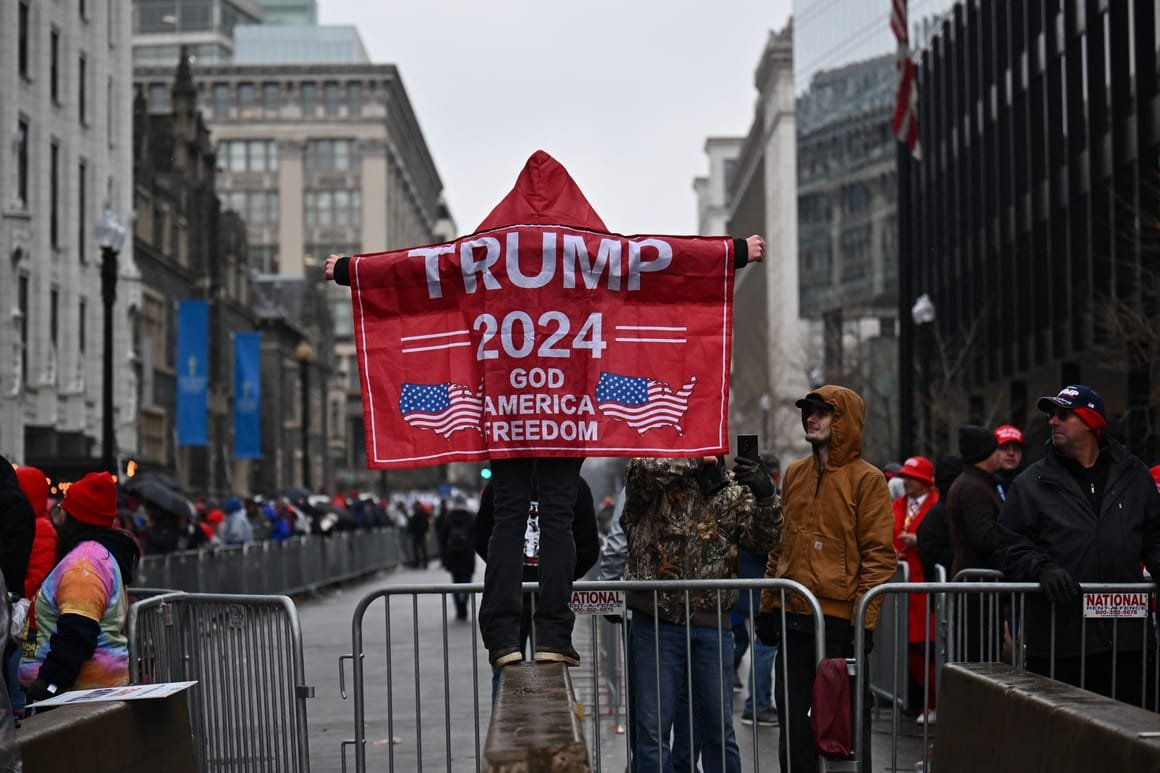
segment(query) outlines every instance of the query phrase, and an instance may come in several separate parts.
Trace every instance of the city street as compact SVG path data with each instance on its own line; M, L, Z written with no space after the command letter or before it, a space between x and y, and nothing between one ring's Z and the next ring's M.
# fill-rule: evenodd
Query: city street
M444 646L441 625L445 612L441 595L417 595L405 594L391 604L394 727L387 729L387 677L383 604L379 599L368 610L364 645L367 688L367 769L379 771L393 769L399 771L436 770L473 771L485 742L489 719L490 671L477 632L469 623L455 621L452 601L447 598L447 642ZM351 622L359 600L383 588L445 584L449 577L434 561L428 570L404 568L297 600L302 628L307 682L315 687L315 696L307 705L312 773L342 772L341 743L354 738L353 674L349 661L344 665L347 700L341 698L338 657L351 652ZM572 672L576 696L584 705L585 732L590 751L594 746L598 728L593 719L596 690L591 666L594 661L590 620L578 618L573 641L584 663ZM777 772L777 728L758 728L755 750L753 728L739 723L744 694L735 692L735 730L745 770ZM592 759L593 770L623 771L627 757L626 736L613 731L614 723L624 724L623 716L614 717L603 707L599 719L600 760ZM921 753L921 732L912 719L901 718L897 770L912 770ZM891 770L890 715L884 712L875 721L873 744L874 771ZM354 751L348 746L346 770L354 770ZM416 640L420 651L417 682L414 669ZM606 689L599 690L601 707L610 701ZM417 635L412 623L414 609L420 622ZM422 735L416 736L416 704ZM474 579L482 581L481 564Z

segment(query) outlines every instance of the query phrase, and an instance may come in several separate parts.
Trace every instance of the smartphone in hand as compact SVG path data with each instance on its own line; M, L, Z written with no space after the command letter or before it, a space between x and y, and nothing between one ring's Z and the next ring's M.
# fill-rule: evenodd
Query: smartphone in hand
M758 435L753 434L737 435L737 456L750 459L754 461L759 461Z

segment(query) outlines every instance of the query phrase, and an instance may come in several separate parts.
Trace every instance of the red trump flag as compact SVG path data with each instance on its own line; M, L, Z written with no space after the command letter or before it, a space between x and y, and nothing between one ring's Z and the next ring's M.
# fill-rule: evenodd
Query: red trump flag
M734 244L726 237L625 236L607 233L582 197L562 166L541 152L555 176L529 175L531 160L515 189L496 211L509 207L500 220L526 214L526 221L486 228L452 242L355 257L349 262L353 313L365 419L368 467L391 468L525 456L685 456L724 453L728 448L727 415L731 350ZM520 206L509 208L518 192Z

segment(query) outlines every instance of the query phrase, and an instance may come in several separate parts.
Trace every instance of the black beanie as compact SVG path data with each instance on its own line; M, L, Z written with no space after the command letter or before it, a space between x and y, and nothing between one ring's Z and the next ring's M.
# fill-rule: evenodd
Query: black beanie
M989 457L997 447L997 442L992 432L984 427L973 425L961 425L959 429L959 446L962 462L966 465L975 464Z

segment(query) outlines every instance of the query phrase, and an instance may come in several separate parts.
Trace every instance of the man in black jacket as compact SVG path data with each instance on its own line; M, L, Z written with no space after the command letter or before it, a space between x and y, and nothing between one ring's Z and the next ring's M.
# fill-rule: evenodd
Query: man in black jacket
M1151 662L1155 636L1144 619L1109 620L1085 619L1079 582L1142 583L1141 561L1155 577L1160 575L1160 497L1147 468L1118 442L1102 434L1107 422L1102 397L1085 385L1072 385L1038 401L1038 408L1047 414L1051 438L1045 457L1018 476L999 515L995 559L1009 580L1038 582L1052 607L1034 594L1026 600L1027 666L1030 670L1136 705L1142 705L1145 673L1150 686L1154 679L1151 664L1145 672L1140 652ZM1052 609L1055 614L1055 660L1052 674Z

